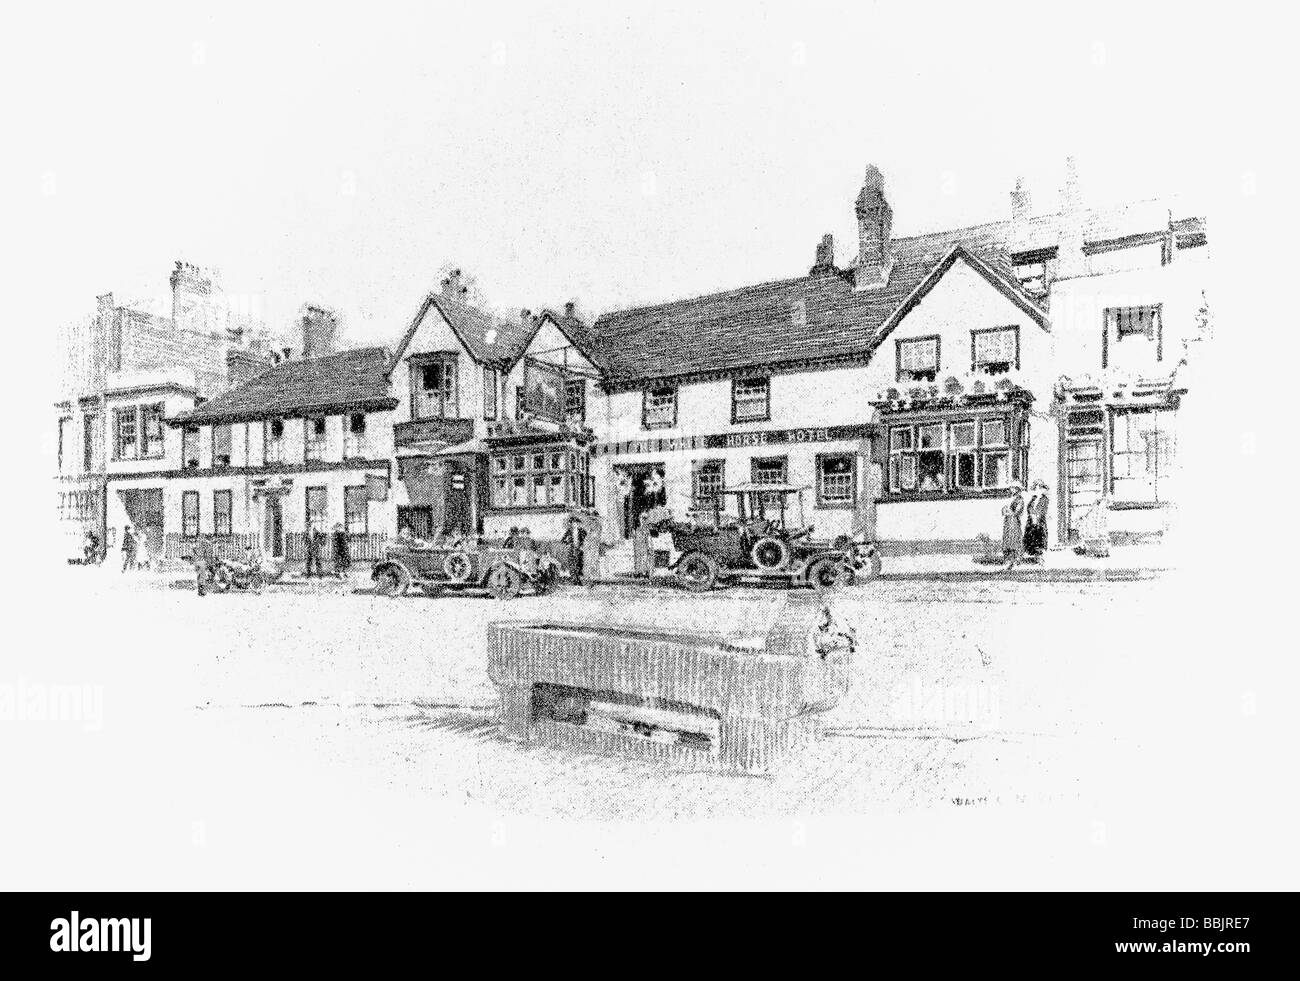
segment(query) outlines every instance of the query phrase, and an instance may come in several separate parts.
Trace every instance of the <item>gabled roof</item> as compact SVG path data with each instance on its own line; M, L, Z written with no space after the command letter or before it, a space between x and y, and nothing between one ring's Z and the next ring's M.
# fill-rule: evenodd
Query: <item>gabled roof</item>
M373 411L393 408L397 402L390 394L387 374L389 351L383 347L367 347L319 357L287 361L269 368L257 376L170 420L174 424L204 424L253 420L261 418L303 415L318 412L345 411Z
M1047 313L1026 293L1010 270L1001 268L973 253L961 244L952 247L896 308L882 324L873 342L873 348L883 342L888 335L942 278L945 273L960 259L964 261L1046 331L1050 329Z
M538 315L538 323L549 320L573 346L597 368L602 368L600 346L592 328L577 316L568 315L546 308Z
M899 317L903 306L914 306L958 258L962 258L1034 319L1045 326L1047 317L1016 281L1007 253L993 248L978 255L974 250L951 245L938 255L932 255L933 242L918 250L901 239L893 250L895 260L886 283L878 288L854 289L849 274L832 271L742 288L717 294L607 314L596 320L594 337L601 366L613 386L647 380L793 364L866 358Z
M428 294L394 351L388 369L390 373L406 353L412 340L430 309L436 309L443 316L466 351L476 362L508 369L518 360L536 332L536 320L527 326L521 321L509 321L440 294Z

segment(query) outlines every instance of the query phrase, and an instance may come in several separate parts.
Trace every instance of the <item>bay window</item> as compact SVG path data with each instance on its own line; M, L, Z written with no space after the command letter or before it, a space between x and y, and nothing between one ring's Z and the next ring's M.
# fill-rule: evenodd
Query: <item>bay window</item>
M1028 425L1018 412L1002 414L918 420L888 425L888 472L887 495L966 493L1006 488L1013 480L1022 480L1026 467L1028 440Z
M568 445L548 446L501 450L493 453L490 462L492 507L506 509L578 506L592 506L594 499L593 479L590 474L590 460L587 452Z
M147 405L118 408L113 411L113 457L118 460L159 459L164 456L164 406L161 402Z

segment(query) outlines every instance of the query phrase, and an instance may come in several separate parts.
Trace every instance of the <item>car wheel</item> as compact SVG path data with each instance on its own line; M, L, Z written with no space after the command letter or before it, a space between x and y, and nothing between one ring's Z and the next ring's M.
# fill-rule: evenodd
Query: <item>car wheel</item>
M394 597L404 595L409 586L409 578L403 570L394 566L389 566L379 571L375 577L376 585L376 591L381 595Z
M486 585L490 595L499 600L511 599L519 595L522 588L522 577L520 573L509 566L499 565L489 573Z
M443 570L448 579L455 583L462 583L468 581L473 573L473 562L467 553L459 551L448 555L443 564Z
M716 561L703 553L695 552L684 556L677 565L676 574L678 581L689 590L699 592L710 590L716 585L719 570Z
M790 559L790 551L786 543L777 538L766 536L757 541L753 546L750 553L751 560L756 568L767 571L782 569L787 565Z
M823 558L814 563L808 573L808 580L810 585L819 590L834 589L846 583L850 571L845 563L841 560L830 558Z

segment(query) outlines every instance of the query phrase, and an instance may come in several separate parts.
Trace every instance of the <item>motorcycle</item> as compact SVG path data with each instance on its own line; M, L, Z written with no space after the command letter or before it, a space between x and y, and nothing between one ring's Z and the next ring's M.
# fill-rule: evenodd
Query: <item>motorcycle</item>
M242 562L230 559L216 559L211 574L211 588L217 592L227 592L233 589L259 593L266 584L269 578L261 563L256 561Z

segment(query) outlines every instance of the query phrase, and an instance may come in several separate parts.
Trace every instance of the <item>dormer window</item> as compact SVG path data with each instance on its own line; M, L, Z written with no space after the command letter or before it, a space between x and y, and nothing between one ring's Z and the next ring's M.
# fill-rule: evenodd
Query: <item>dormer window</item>
M643 427L648 429L675 427L677 419L677 388L670 386L645 390L643 405Z
M922 381L933 382L937 377L939 366L940 338L936 335L932 336L900 339L896 341L896 380L900 382L917 382Z
M1057 257L1057 247L1018 253L1011 257L1016 277L1025 292L1036 299L1044 299L1050 290L1051 262Z
M1011 370L1020 368L1019 331L1017 327L1000 327L972 331L972 373L978 374L995 375L1005 374Z

